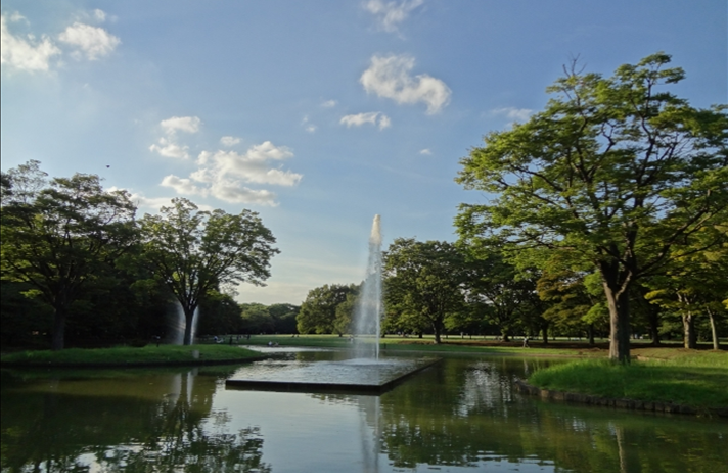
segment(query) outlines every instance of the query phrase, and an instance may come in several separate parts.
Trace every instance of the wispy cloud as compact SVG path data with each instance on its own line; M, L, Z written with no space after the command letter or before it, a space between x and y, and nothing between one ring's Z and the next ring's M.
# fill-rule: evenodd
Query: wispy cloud
M413 10L423 4L423 0L408 0L385 2L381 0L368 0L363 5L365 9L376 17L379 25L385 32L397 32L399 24L405 20Z
M10 32L7 25L7 21L18 21L26 18L16 12L12 12L9 16L2 14L0 18L0 61L3 66L13 69L32 71L47 71L52 57L60 54L61 50L45 35L39 41L32 35L28 35L27 39L22 38L14 35Z
M381 112L361 112L363 113L345 115L340 119L339 124L346 125L349 129L353 126L358 127L366 124L377 125L377 122L380 130L391 127L391 118Z
M313 133L317 130L317 126L311 123L309 118L308 115L305 115L302 120L302 124L307 132L312 133Z
M174 116L167 119L162 120L161 125L164 130L169 134L174 134L177 130L187 133L193 134L198 132L201 122L200 118L196 116Z
M230 147L240 143L241 139L237 137L229 136L223 136L220 140L220 142L223 146Z
M163 156L182 159L189 159L188 151L189 147L185 145L178 144L176 132L181 131L185 133L193 134L198 132L201 122L198 116L174 116L163 120L159 124L168 136L159 138L158 142L150 146L149 150L157 153Z
M327 108L331 108L335 106L337 103L337 101L332 99L328 100L327 100L321 103L321 107Z
M149 148L150 151L155 152L163 156L168 157L184 159L189 159L188 146L181 146L166 138L163 137L159 139L157 144L152 144Z
M524 122L528 120L534 111L532 109L509 107L505 107L501 108L495 109L491 112L497 115L504 115L508 118L515 122Z
M419 151L419 154L426 155L431 155L432 153L430 149L426 148Z
M68 27L58 36L58 40L62 42L76 47L78 49L72 55L79 60L84 54L88 60L95 60L111 53L122 42L119 38L110 34L101 28L90 26L77 21L73 25ZM101 10L95 10L95 17L103 19L105 16Z
M449 103L451 91L443 81L424 74L412 77L409 72L414 66L414 58L403 55L391 55L383 57L374 55L371 59L371 66L362 74L360 81L367 93L373 93L378 96L392 99L401 104L414 104L420 102L427 104L427 114L433 114L438 112Z

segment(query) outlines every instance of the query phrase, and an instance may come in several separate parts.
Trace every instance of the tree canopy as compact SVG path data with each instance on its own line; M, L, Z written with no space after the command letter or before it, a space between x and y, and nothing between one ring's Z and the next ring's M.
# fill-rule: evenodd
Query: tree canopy
M54 309L52 349L64 348L64 336L69 307L108 276L115 260L136 242L134 222L135 207L126 191L107 192L102 189L99 177L94 175L76 174L70 178L55 178L48 181L46 173L42 172L38 161L31 161L10 170L3 179L2 212L1 259L3 278L28 284L32 288L27 295L37 295Z
M275 242L273 235L263 224L257 213L244 208L239 214L230 214L220 209L212 211L200 211L195 204L185 198L174 198L171 207L162 207L161 213L156 215L146 214L140 223L145 247L144 257L155 273L177 298L185 313L185 327L184 344L191 344L193 317L202 297L222 284L246 282L261 286L269 276L270 259L279 251L272 246Z
M437 241L419 242L413 239L395 239L383 256L384 289L386 300L394 313L415 318L414 325L428 325L435 335L435 343L440 343L447 315L462 309L464 301L465 268L463 255L453 244Z
M672 259L720 244L724 236L693 245L701 229L726 222L728 199L728 117L725 104L698 110L666 89L682 80L685 72L680 67L669 68L670 56L659 52L636 63L621 65L610 79L576 70L576 63L546 91L554 95L544 110L533 115L527 123L485 135L485 146L472 149L469 155L461 160L463 168L456 180L467 189L489 192L494 197L487 204L462 204L455 223L463 240L498 237L512 248L541 246L591 264L600 275L610 315L610 358L629 361L629 288L636 280L659 271Z

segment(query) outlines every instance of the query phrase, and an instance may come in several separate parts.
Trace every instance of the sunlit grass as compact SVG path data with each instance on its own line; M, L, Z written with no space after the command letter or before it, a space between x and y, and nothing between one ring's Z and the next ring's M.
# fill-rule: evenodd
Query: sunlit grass
M614 364L605 359L580 360L550 367L535 372L529 379L529 383L539 387L559 391L588 394L612 398L622 398L658 402L670 402L701 407L728 407L728 354L724 352L680 353L658 360L635 360L629 365Z

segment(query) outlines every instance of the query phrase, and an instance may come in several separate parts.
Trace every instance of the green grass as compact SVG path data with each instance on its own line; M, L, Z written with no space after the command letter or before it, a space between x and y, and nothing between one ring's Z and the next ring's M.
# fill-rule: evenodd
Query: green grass
M711 351L707 352L688 352L672 349L670 353L663 349L664 359L636 360L626 366L611 363L607 360L580 360L546 368L535 372L528 380L531 385L552 390L595 395L611 398L625 398L644 401L677 403L701 408L710 407L728 407L728 353Z
M388 336L380 340L380 348L386 352L440 352L486 354L515 354L527 356L552 355L565 356L600 356L601 352L586 345L579 349L567 348L562 348L558 342L550 344L547 349L532 342L531 348L522 348L519 341L503 345L496 342L492 339L485 341L488 345L483 344L483 339L443 338L440 345L435 344L433 335L420 338ZM295 337L288 335L257 335L248 340L242 340L238 343L246 345L266 345L270 342L277 343L281 346L300 346L326 348L348 348L352 346L348 337L339 337L335 335L303 335Z
M59 365L63 364L80 365L146 364L154 364L165 363L176 364L190 361L207 360L220 361L242 359L261 355L260 353L240 347L225 345L204 345L181 346L177 345L162 345L158 347L151 345L143 347L120 347L91 349L71 348L57 351L45 350L32 350L10 353L1 355L0 360L4 363L31 365ZM199 356L198 360L193 357L193 350L198 350Z

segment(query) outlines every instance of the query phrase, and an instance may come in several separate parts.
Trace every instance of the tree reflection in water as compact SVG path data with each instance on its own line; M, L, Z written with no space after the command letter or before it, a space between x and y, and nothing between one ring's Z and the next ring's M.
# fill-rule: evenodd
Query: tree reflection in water
M66 472L174 472L250 471L383 472L438 469L445 471L596 472L645 473L670 472L726 472L728 463L728 422L644 413L543 401L513 392L512 379L553 361L538 359L447 357L440 365L430 368L381 396L225 391L222 381L233 374L237 367L191 372L107 373L105 378L92 379L87 372L76 378L56 379L35 375L37 379L15 380L2 375L2 473L39 471ZM317 353L300 357L330 360L339 354Z
M649 473L666 472L728 472L728 450L724 448L728 432L725 422L708 422L687 417L673 417L544 401L519 395L512 388L512 378L549 361L539 360L490 359L486 360L453 358L381 396L377 402L354 396L316 396L326 402L356 402L362 411L374 443L380 446L380 453L384 458L370 464L388 466L385 470L417 469L421 467L482 468L494 463L523 472L526 463L539 471Z
M240 429L236 434L225 432L229 417L222 413L211 413L213 395L216 387L216 377L196 375L195 370L191 372L150 376L144 382L114 379L89 379L74 381L42 380L16 392L12 388L3 390L2 429L2 472L151 472L164 471L215 472L271 472L270 466L262 462L263 438L258 427ZM210 432L205 423L212 418L219 433ZM35 408L27 409L29 401Z

